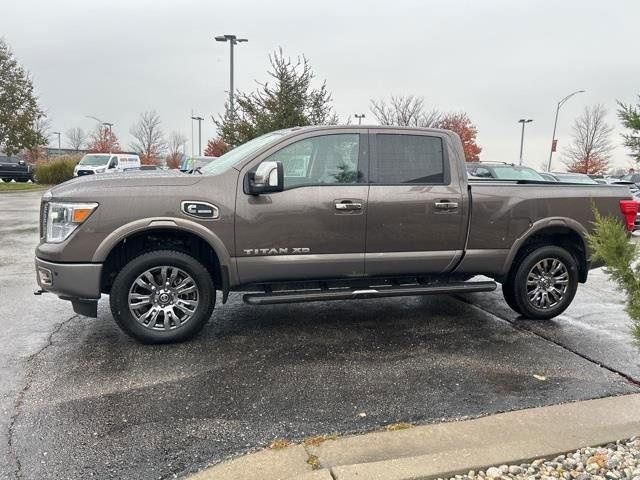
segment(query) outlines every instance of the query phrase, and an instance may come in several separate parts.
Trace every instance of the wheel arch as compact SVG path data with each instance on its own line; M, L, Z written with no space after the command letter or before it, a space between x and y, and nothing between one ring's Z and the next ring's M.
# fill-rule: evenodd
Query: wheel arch
M506 277L510 274L520 258L522 258L536 246L553 245L562 247L569 251L575 258L578 266L579 280L582 283L586 282L589 268L588 232L579 222L568 218L550 218L536 223L522 236L515 241L506 259L502 270Z
M172 249L188 253L202 261L211 270L217 288L221 289L225 300L231 285L237 283L237 271L229 253L221 239L210 230L197 223L188 220L169 218L155 218L138 220L120 227L107 236L95 251L91 262L103 263L103 271L101 281L101 290L107 294L115 274L124 264L142 252L158 249Z

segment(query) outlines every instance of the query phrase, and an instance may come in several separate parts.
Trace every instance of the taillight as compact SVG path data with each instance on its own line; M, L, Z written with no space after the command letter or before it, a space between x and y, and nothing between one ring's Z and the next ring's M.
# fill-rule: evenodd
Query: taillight
M631 232L634 230L634 226L636 217L638 212L638 203L634 200L620 200L620 210L624 217L627 230Z

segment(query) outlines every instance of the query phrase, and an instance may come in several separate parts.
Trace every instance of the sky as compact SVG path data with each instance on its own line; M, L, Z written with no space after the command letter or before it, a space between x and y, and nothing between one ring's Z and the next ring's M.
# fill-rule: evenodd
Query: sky
M640 0L593 1L589 0L438 0L353 1L317 0L224 1L216 0L0 0L0 35L9 43L19 61L31 72L42 105L47 112L52 131L81 127L88 131L96 126L90 115L112 123L123 147L130 145L129 130L143 111L156 110L161 117L164 132L179 131L191 139L191 113L205 117L202 127L203 146L216 132L210 116L222 113L229 88L229 46L214 40L214 35L233 34L249 39L235 49L235 86L240 91L250 91L267 78L268 55L280 46L288 56L306 55L320 82L324 79L333 95L335 110L343 123L355 113L365 113L364 123L376 123L368 107L372 98L411 94L425 98L425 104L443 111L466 111L477 127L482 161L518 162L520 142L520 118L534 119L525 129L524 163L538 169L548 158L557 101L577 89L587 90L569 100L561 109L558 123L559 155L555 153L553 169L563 170L561 150L569 144L573 121L587 105L602 103L608 110L608 122L614 126L612 164L628 168L632 162L621 142L621 127L615 111L617 101L636 102L640 93L640 63L638 55Z

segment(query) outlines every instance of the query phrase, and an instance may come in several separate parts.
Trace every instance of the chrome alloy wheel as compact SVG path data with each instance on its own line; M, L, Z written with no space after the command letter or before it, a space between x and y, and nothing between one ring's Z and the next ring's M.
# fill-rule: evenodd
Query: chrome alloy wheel
M138 322L145 327L154 330L171 330L181 327L189 321L197 309L200 297L198 287L192 277L183 270L172 266L158 266L147 270L137 277L129 290L128 299L129 311Z
M531 269L527 276L527 285L526 285L528 301L535 307L539 309L549 309L554 307L564 298L569 282L569 273L567 268L563 262L556 258L546 258L536 263Z

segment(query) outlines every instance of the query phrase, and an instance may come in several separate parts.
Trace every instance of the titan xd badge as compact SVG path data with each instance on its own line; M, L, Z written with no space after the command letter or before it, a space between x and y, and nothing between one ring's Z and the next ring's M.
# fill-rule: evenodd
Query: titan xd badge
M181 204L181 210L187 215L199 218L206 219L215 219L219 217L219 211L216 206L206 202L198 201L183 201Z

